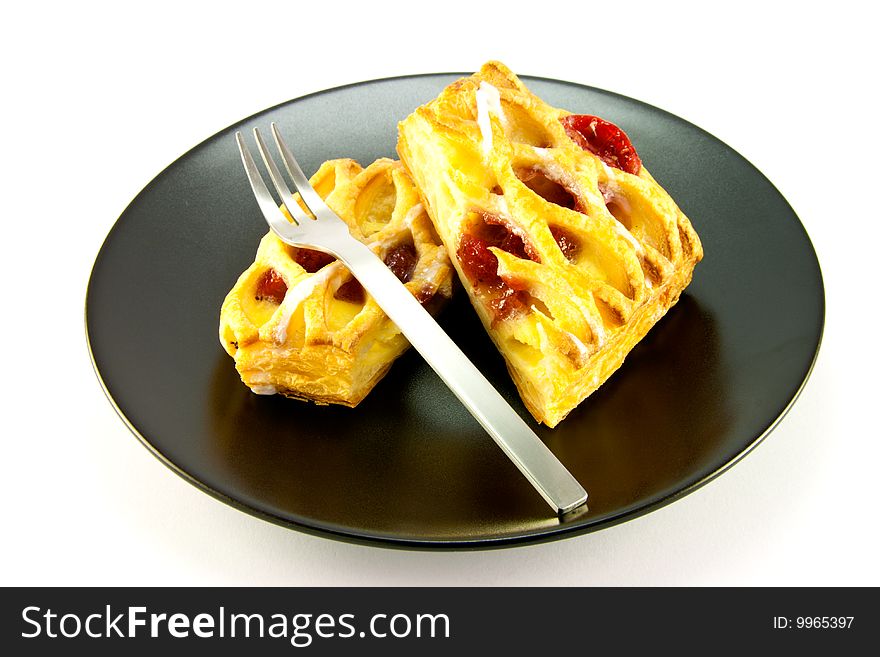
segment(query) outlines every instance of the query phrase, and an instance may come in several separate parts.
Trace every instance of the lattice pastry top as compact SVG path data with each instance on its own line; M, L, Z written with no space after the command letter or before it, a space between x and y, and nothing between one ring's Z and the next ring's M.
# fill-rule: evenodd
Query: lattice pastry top
M538 420L553 427L618 368L631 349L678 299L702 254L701 243L688 218L646 170L626 135L617 127L595 116L577 115L550 106L534 95L502 63L488 62L477 74L449 85L436 99L418 109L399 124L398 153L415 181L430 216L483 323L502 355L527 407Z
M408 346L406 339L338 260L316 251L288 246L270 232L261 240L254 263L241 275L223 303L220 318L220 341L231 356L244 383L258 394L279 394L324 403L356 406ZM381 158L365 169L352 159L326 161L310 180L321 197L348 224L353 236L370 246L429 310L434 311L451 295L453 275L448 256L422 206L412 180L399 162Z

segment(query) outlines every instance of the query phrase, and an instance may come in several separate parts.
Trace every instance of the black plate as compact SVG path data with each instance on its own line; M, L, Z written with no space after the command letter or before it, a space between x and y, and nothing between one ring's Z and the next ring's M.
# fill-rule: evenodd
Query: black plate
M487 547L554 538L602 528L658 508L711 480L755 446L789 409L810 372L820 342L824 317L824 290L816 255L797 216L772 184L745 159L705 131L657 108L605 91L547 79L527 78L530 88L553 105L608 118L628 132L646 166L690 217L704 244L705 255L685 296L635 349L613 377L554 430L530 424L590 493L588 512L562 523L415 352L408 352L357 409L320 407L278 397L258 397L245 389L217 337L219 309L224 296L251 260L266 228L247 183L233 138L234 131L276 122L295 147L305 170L314 171L324 159L347 156L366 164L380 156L394 156L397 122L459 75L444 74L378 80L325 91L266 110L208 139L168 167L135 198L113 227L96 260L88 289L86 326L94 364L107 393L129 427L156 456L195 485L237 508L294 528L350 540L423 547ZM443 326L522 415L528 417L498 356L465 299L460 297L440 318Z

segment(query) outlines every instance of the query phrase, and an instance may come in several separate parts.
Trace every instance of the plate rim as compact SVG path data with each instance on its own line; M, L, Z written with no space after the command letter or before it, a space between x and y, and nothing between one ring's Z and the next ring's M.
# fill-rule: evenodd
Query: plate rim
M487 550L538 544L588 534L639 518L658 510L690 494L721 476L757 448L787 415L799 398L814 370L823 342L826 318L826 294L823 275L817 251L801 219L787 199L770 179L754 164L725 142L703 128L671 112L627 95L572 81L533 75L520 75L520 79L565 85L618 98L667 116L692 128L720 144L760 175L785 204L802 233L816 266L818 289L818 330L815 348L799 385L776 418L760 433L729 459L699 479L657 500L621 510L599 521L577 524L578 513L572 514L570 525L563 520L557 525L504 536L441 540L430 538L397 537L378 533L346 531L318 524L307 524L257 508L228 495L207 484L167 457L138 430L120 408L101 373L94 354L89 327L89 303L96 269L115 232L135 202L173 168L192 153L234 127L251 121L256 117L279 109L290 104L325 94L378 83L432 77L467 76L472 73L454 72L428 72L368 79L322 89L289 99L259 110L219 130L188 149L162 169L134 195L116 219L104 238L90 268L83 309L84 328L87 350L93 371L105 396L122 422L146 449L165 466L197 489L237 510L275 525L307 534L353 544L392 549L435 551L464 551Z

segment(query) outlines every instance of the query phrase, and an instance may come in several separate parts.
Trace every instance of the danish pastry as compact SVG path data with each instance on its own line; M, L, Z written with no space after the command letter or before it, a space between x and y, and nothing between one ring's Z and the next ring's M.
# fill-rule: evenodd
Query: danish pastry
M646 170L627 136L617 127L595 116L577 115L550 106L530 92L502 63L489 62L475 75L452 83L434 100L421 107L399 124L398 152L417 185L425 205L477 313L503 357L522 398L535 419L553 427L618 369L634 346L680 297L704 251L688 218Z
M339 261L318 251L289 246L270 232L261 240L254 263L241 275L221 306L219 335L222 345L233 359L243 382L256 394L280 394L324 404L357 405L379 381L396 358L409 346L405 338ZM401 163L383 158L364 168L349 158L325 162L311 179L311 184L331 208L348 224L352 234L373 249L405 285L431 312L439 308L452 293L453 269L424 209L412 181Z

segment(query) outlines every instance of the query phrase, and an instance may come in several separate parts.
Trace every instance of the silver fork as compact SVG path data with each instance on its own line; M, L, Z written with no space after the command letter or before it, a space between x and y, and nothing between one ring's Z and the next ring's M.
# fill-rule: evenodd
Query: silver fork
M294 220L293 224L284 216L267 187L240 133L236 132L236 139L247 175L259 206L272 231L283 241L294 246L312 248L332 255L344 264L422 356L549 504L560 515L574 510L586 502L587 494L584 489L439 326L431 316L376 255L365 245L351 236L347 225L324 202L310 184L291 151L273 122L271 128L278 151L300 197L315 217L310 217L298 204L268 150L258 129L254 128L255 141L276 190Z

